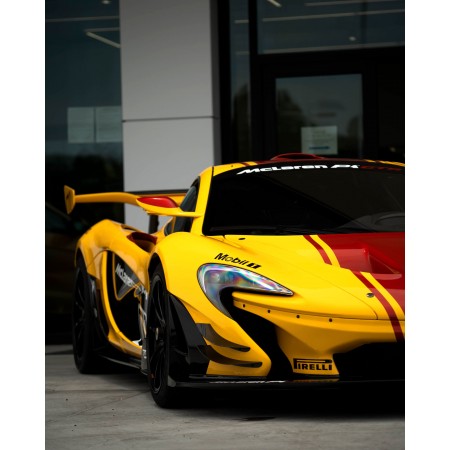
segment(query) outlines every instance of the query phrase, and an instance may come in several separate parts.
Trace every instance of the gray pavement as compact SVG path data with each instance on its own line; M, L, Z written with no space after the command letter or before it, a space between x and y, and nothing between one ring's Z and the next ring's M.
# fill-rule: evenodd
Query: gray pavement
M120 370L116 373L93 375L80 375L74 365L70 345L47 345L45 360L45 450L107 449L112 450L156 449L179 450L245 449L272 450L277 448L311 450L329 449L334 450L399 450L405 448L404 392L401 388L354 389L342 390L330 389L274 392L262 391L197 391L190 405L183 409L165 411L154 404L144 376L133 370Z

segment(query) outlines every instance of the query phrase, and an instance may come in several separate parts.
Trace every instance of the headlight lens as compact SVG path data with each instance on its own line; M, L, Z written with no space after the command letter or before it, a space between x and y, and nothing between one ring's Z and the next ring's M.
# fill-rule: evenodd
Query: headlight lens
M223 305L220 299L220 294L223 289L230 288L282 295L294 295L290 290L278 284L271 280L250 271L235 267L217 264L205 264L198 269L198 281L203 291L209 300L221 311L228 316L231 317L227 310Z

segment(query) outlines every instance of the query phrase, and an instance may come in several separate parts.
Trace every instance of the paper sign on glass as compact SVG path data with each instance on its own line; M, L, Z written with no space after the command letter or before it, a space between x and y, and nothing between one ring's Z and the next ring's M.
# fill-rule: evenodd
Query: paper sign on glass
M327 155L337 155L338 153L337 139L338 133L338 126L319 126L315 127L301 127L302 152L305 153Z

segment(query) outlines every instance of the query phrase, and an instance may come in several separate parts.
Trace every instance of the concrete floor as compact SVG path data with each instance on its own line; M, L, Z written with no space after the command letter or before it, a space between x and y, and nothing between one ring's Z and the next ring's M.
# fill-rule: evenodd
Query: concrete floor
M125 369L112 374L80 375L74 365L70 345L47 345L45 361L46 377L45 410L45 450L84 450L88 449L129 450L139 449L200 450L226 449L239 450L310 449L351 450L399 450L405 448L404 391L402 387L392 388L337 390L333 389L272 392L200 391L186 409L166 410L157 407L152 400L145 377L136 371Z

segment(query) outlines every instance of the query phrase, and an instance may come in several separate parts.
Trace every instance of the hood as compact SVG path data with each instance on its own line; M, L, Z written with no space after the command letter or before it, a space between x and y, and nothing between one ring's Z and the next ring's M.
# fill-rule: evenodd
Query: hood
M392 320L404 320L405 302L404 298L405 280L405 244L404 233L393 232L391 233L369 233L290 236L226 236L224 241L234 246L234 252L241 261L243 257L251 271L255 266L258 272L289 288L304 299L302 308L307 312L359 318L380 318Z

